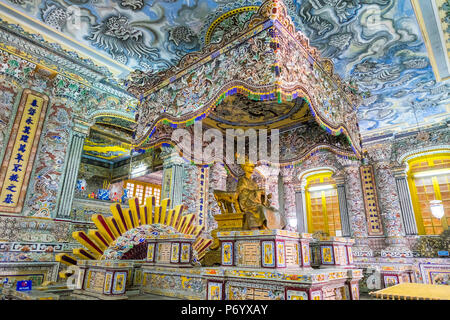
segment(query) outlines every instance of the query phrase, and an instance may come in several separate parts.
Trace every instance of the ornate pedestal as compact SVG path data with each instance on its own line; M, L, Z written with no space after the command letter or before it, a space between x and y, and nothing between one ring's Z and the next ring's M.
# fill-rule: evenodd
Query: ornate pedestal
M347 270L341 266L328 266L322 269L312 269L310 265L310 253L309 244L312 239L310 234L303 234L282 230L256 230L254 231L226 231L217 233L221 244L221 266L216 268L200 267L187 268L161 267L150 264L144 264L143 268L144 278L142 292L188 299L231 300L253 300L257 299L278 300L353 300L359 299L359 289L358 282L363 277L360 269L348 269L352 266L346 264ZM333 244L338 248L343 247L347 254L347 245L351 246L352 241L333 239Z
M219 232L235 230L243 230L244 224L245 214L241 213L226 213L213 216L218 225L217 229L213 230L211 233L211 235L214 239L209 251L205 255L201 262L203 266L213 266L221 264L221 259L220 242L217 236ZM222 202L218 202L221 204L221 208L225 206Z
M147 264L152 264L156 266L165 266L192 267L191 263L193 251L192 246L196 239L196 236L192 235L184 235L176 234L174 235L169 235L161 236L158 238L147 240Z
M322 268L327 267L331 267L354 268L353 259L352 246L354 245L355 241L352 239L340 237L332 237L327 240L322 240L312 244L311 248L313 256L313 265Z
M98 260L94 261L82 260L78 264L79 270L75 289L72 295L75 299L83 299L90 300L94 299L107 300L119 300L128 299L126 293L127 283L130 284L129 280L132 278L133 262L113 261L104 261Z
M299 234L294 232L283 230L257 230L253 231L237 231L219 232L218 237L221 242L221 265L226 266L266 268L310 268L310 256L309 243L312 238L311 234Z

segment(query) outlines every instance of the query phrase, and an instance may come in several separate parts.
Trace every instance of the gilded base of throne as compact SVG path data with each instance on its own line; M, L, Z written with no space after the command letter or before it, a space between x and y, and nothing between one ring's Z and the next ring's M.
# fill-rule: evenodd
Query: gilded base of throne
M226 231L243 230L245 222L245 214L243 213L226 213L228 214L223 214L215 215L214 218L218 224L218 228L215 230L222 231Z
M202 266L212 266L221 264L221 257L220 242L217 236L217 232L228 231L235 231L246 230L245 225L245 213L228 213L224 214L219 214L214 216L214 218L218 224L217 228L210 233L213 238L213 242L208 251L202 259L201 262Z

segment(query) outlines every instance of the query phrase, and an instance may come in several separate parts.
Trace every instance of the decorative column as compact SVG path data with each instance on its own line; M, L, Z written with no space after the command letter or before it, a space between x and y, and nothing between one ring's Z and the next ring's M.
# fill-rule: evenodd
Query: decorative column
M300 233L307 233L306 218L305 197L304 199L305 195L304 187L300 186L299 188L295 190L295 203L297 222L297 232Z
M350 227L348 210L347 205L347 198L345 188L345 178L342 176L337 176L333 177L336 182L338 198L340 215L341 223L342 236L345 237L350 237L351 235L351 231Z
M57 217L62 218L69 218L70 216L73 199L80 165L84 142L89 132L90 123L77 118L74 118L74 125L72 129L72 134L68 153L66 157L66 163L64 171L64 174L57 212Z
M407 177L407 166L401 166L393 168L393 172L395 179L400 205L401 213L404 229L406 235L417 235L418 233L417 226L413 209Z
M220 209L214 196L214 190L219 190L226 191L227 181L227 173L222 163L215 163L210 167L209 178L209 183L208 206L208 212L206 224L206 231L209 232L217 228L217 223L214 218L214 216L221 213Z
M171 198L170 207L171 209L178 205L182 204L183 186L183 181L184 169L185 161L180 157L178 153L173 147L169 147L163 146L162 151L160 155L163 162L163 176L162 187L161 200L165 198Z
M373 256L373 253L369 246L367 224L365 210L363 200L363 195L360 176L359 162L353 161L347 159L337 158L339 163L343 164L343 169L345 176L345 190L347 209L352 238L355 238L355 244L353 248L353 252L354 256Z
M293 231L297 231L298 225L298 219L296 213L296 198L294 186L295 177L293 168L282 168L280 172L281 173L282 193L284 216L286 220L287 225L287 229ZM291 225L293 220L297 220L297 224Z
M239 180L232 175L230 173L226 178L226 191L231 192L232 192L236 191L237 185L237 180Z
M272 194L271 202L271 206L278 210L280 210L279 188L279 169L272 168L268 168L267 174L265 174L266 178L266 194Z
M396 183L390 161L391 151L391 145L388 143L371 146L368 150L370 159L373 163L375 174L376 188L378 192L379 203L386 237L385 242L387 246L381 252L381 257L412 257L412 253L406 244L405 234L402 227L402 221L399 197L397 191Z

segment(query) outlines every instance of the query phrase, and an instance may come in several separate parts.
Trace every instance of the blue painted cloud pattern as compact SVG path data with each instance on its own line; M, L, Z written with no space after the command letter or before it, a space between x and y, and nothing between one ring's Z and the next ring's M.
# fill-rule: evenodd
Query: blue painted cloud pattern
M425 45L410 1L396 0L391 1L385 0L293 0L295 5L290 7L298 27L310 38L312 44L320 49L322 56L331 58L335 64L336 72L345 79L356 83L363 92L371 92L358 111L360 128L364 132L372 130L386 129L394 125L407 126L425 123L430 120L425 118L440 114L445 117L449 103L449 83L436 83Z

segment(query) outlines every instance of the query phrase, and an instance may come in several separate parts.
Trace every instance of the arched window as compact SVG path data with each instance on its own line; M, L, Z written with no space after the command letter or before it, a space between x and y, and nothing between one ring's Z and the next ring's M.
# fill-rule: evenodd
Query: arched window
M306 183L305 190L307 214L308 232L313 233L318 231L322 231L326 233L330 236L341 236L342 232L339 207L337 190L335 182L331 177L333 173L332 171L323 171L316 174L309 175L306 179Z
M442 153L417 156L408 161L409 170L408 173L408 179L410 190L418 231L422 235L438 235L448 228L450 221L450 151ZM432 213L430 200L441 200L444 210L444 216L440 219L436 218Z

